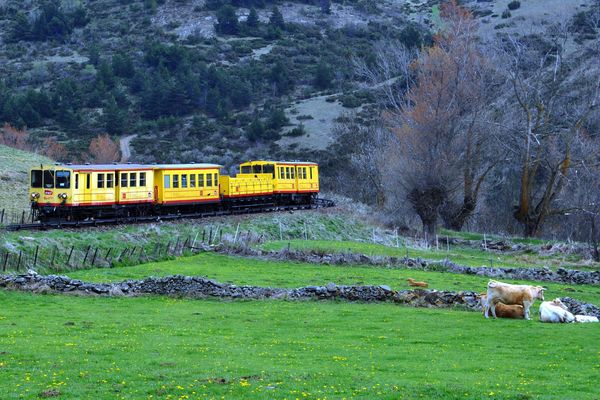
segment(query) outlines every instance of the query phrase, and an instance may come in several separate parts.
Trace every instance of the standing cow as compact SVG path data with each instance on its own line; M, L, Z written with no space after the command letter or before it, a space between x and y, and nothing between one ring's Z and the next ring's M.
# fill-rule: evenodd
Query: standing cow
M529 313L529 309L536 299L544 300L543 293L545 289L541 286L521 285L517 285L509 284L493 280L489 280L487 287L487 300L485 304L485 318L489 318L490 309L494 318L496 318L496 303L501 302L507 305L519 305L523 306L525 319L530 319Z

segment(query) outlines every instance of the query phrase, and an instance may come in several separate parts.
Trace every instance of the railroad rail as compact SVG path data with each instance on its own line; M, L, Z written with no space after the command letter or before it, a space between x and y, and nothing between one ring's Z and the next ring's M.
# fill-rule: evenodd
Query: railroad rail
M266 204L238 206L228 210L220 210L208 212L184 213L144 216L120 217L97 219L90 219L79 221L68 221L64 220L15 224L6 225L4 229L9 231L28 230L44 230L70 228L79 228L110 225L132 224L173 220L190 219L198 219L210 217L221 216L284 211L288 211L308 209L327 208L335 206L335 201L321 198L314 198L311 204L295 205L282 205Z

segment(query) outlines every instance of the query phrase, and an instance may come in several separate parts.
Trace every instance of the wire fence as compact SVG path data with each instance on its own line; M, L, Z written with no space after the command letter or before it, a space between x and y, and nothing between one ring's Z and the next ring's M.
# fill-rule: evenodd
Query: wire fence
M49 247L39 245L18 249L8 249L0 250L0 269L1 273L16 272L24 272L30 269L46 272L60 272L94 268L111 268L117 266L125 266L165 260L180 256L195 254L207 250L207 246L223 243L223 231L210 227L186 236L181 236L172 240L164 241L157 240L156 242L122 247L118 248L102 246L73 246L61 248L57 246ZM244 238L240 234L239 241L252 241L253 237L248 236Z
M34 223L34 215L32 210L24 210L4 209L0 209L0 226L12 225L17 224Z

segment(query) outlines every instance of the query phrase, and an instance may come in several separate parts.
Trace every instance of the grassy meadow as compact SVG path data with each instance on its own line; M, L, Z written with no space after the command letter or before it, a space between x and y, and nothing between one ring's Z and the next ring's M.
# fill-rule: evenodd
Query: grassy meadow
M204 253L196 256L134 266L117 268L100 268L69 272L70 277L87 281L105 282L110 281L120 281L128 279L142 279L148 276L166 276L171 275L204 276L223 282L228 282L240 285L249 285L291 288L312 285L325 285L330 282L348 285L388 285L395 290L409 289L406 279L410 277L428 282L431 289L460 291L464 290L484 292L486 287L489 277L447 273L365 266L314 265L305 263L263 260L229 256L212 253ZM563 297L568 296L584 301L600 304L600 287L588 285L566 285L547 282L538 282L549 289L546 293L547 298ZM532 283L524 281L510 281L514 283Z
M241 399L340 399L344 398L381 399L593 399L598 397L596 377L600 371L598 346L600 331L595 324L565 325L542 324L536 321L485 320L477 313L453 310L416 309L388 304L317 302L188 300L153 297L131 298L100 298L40 295L1 291L0 296L0 390L3 399L52 397L76 399Z

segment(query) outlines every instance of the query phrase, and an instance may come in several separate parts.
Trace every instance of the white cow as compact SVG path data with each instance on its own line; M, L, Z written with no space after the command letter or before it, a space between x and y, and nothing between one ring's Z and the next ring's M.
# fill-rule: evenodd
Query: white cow
M559 297L551 301L546 301L541 303L540 308L540 319L542 322L557 323L570 323L575 321L575 317L562 302Z
M574 318L575 318L575 322L582 323L595 323L600 322L598 318L594 316L579 315L575 315Z

